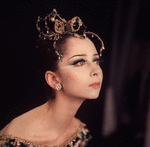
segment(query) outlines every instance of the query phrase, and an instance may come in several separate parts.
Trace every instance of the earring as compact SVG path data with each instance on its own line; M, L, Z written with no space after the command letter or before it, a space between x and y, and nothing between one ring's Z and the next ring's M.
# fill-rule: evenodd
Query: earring
M57 89L55 90L59 90L58 91L62 89L62 86L59 82L58 84L56 84L55 88Z

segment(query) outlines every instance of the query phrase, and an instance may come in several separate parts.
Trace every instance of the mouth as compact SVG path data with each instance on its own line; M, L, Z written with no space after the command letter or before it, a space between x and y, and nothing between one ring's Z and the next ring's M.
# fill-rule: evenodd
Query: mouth
M89 87L91 87L96 88L94 89L100 88L100 82L96 82L89 85Z

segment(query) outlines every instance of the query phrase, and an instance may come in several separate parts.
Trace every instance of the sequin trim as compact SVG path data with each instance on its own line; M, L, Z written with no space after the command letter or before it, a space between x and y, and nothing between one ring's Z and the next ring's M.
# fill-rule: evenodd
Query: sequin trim
M75 134L62 144L57 146L52 146L55 147L72 147L78 144L80 145L83 144L85 146L92 137L91 136L89 133L89 130L87 129L85 124L84 123L80 123L80 126L78 130ZM15 147L48 147L43 145L37 144L34 142L27 140L17 137L13 137L12 135L6 134L0 134L0 147L12 147L10 146Z

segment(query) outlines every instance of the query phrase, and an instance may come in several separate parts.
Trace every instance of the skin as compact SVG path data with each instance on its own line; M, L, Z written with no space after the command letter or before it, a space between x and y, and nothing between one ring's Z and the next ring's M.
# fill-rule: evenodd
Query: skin
M58 71L56 72L47 71L45 74L45 78L48 85L55 89L56 84L61 83L63 87L60 91L56 91L56 98L52 101L50 100L44 104L34 109L33 109L11 121L0 133L8 134L36 142L36 143L51 146L57 145L61 144L74 134L75 134L78 129L80 124L79 120L74 117L77 111L85 99L94 99L98 97L100 91L103 78L102 71L98 63L99 56L93 43L88 38L82 39L72 37L67 40L66 47L67 52L62 59L64 61L58 63ZM100 87L96 88L90 87L89 85L95 82L100 82ZM83 60L79 62L75 62L79 60Z

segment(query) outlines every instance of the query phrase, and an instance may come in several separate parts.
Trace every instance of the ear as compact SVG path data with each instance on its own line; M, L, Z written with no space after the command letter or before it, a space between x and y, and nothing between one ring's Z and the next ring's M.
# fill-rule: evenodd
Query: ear
M59 81L56 73L51 71L46 71L45 74L45 79L48 85L54 89L55 89L55 85L59 83Z

